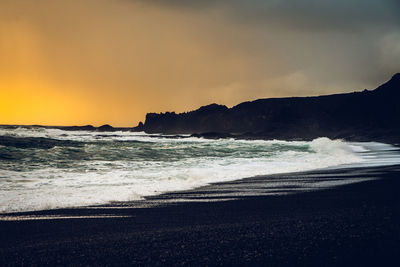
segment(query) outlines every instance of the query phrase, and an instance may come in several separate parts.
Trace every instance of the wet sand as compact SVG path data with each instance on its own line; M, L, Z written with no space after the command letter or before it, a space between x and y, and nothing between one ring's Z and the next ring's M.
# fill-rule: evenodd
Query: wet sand
M268 188L262 186L263 181L270 180L271 176L251 178L233 182L216 184L189 191L172 193L154 197L142 202L126 203L104 206L8 214L0 215L0 266L27 265L116 265L153 266L185 265L190 266L222 265L227 266L249 265L278 266L400 266L400 166L316 171L273 176L296 179L300 177L309 176L327 181L334 179L358 179L362 182L314 191L310 188L293 193L293 186L288 186L287 195L272 195ZM251 190L256 183L257 191Z

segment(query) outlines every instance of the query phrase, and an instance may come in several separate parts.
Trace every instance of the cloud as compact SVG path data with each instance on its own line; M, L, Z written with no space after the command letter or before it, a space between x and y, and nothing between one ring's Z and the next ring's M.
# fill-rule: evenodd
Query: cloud
M300 29L308 31L322 31L331 30L350 31L367 27L392 26L399 26L400 22L399 14L400 10L400 3L396 0L339 0L335 1L325 0L314 1L316 0L196 0L192 1L178 0L146 0L145 3L149 4L158 5L168 8L176 9L177 8L200 12L215 10L225 11L231 19L240 23L250 23L254 25L272 25L275 27L284 27L296 30Z
M8 114L19 114L24 119L29 117L31 123L63 124L80 123L131 125L144 118L146 112L185 111L213 102L232 106L243 101L275 96L314 95L374 88L400 70L399 41L398 3L389 0L323 1L300 0L296 1L238 1L120 0L38 0L34 2L26 0L2 0L0 4L0 88L0 99L12 96L18 101L18 95L26 95L29 108L24 114L16 105L9 105ZM53 112L46 112L46 102L52 102Z
M174 0L153 0L144 2L167 9L179 10L184 13L209 15L216 14L224 18L234 27L240 28L242 32L251 31L255 37L249 40L259 56L259 61L268 61L268 56L264 57L263 51L268 51L281 60L281 68L270 78L286 77L301 72L320 87L321 91L328 93L334 90L344 91L355 90L362 87L373 87L400 69L400 64L397 58L397 39L393 38L400 30L400 2L396 0L339 0L335 1L325 0L316 1L312 0L214 0L196 1ZM291 94L290 88L284 89L279 89L280 93L274 91L278 87L272 85L266 90L276 95ZM271 73L271 68L264 65L265 73Z

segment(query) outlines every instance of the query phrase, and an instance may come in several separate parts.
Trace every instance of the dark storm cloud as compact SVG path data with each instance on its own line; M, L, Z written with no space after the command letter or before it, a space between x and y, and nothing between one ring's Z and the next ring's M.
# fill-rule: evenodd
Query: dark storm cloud
M193 11L201 11L213 9L219 9L227 12L232 19L244 23L269 24L273 26L286 27L295 29L318 30L335 30L350 31L367 27L396 27L400 25L400 3L396 0L339 0L335 1L327 0L236 0L200 0L196 1L174 0L147 0L143 2L165 6L163 7L189 9Z
M381 80L395 72L399 72L400 22L400 1L396 0L254 0L200 0L196 1L174 0L147 0L143 2L169 9L179 10L184 13L217 13L226 17L232 24L246 31L246 27L258 31L260 48L264 45L266 50L275 51L286 62L286 74L299 72L320 84L332 85L337 88L377 84ZM263 58L263 51L259 48L260 58Z

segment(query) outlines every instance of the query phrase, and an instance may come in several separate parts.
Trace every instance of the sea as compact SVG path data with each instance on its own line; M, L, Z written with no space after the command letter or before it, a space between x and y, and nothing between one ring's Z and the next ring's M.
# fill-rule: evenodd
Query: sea
M310 141L252 140L218 139L214 140L185 136L173 136L124 131L110 132L82 131L68 131L39 127L14 127L0 126L0 213L4 213L100 205L112 203L138 201L149 197L171 192L194 189L212 184L234 181L250 177L264 176L268 179L267 175L315 170L319 169L378 166L400 164L400 152L396 146L374 142L347 142L340 140L333 140L323 137ZM316 180L303 179L296 181L297 188L318 189L360 181L352 179L342 179L323 184ZM279 194L288 191L278 190L289 184L275 181L270 183L270 194Z

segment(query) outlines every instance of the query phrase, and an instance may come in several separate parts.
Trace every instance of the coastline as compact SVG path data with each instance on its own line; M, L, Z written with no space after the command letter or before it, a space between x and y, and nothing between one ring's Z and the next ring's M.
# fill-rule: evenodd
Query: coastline
M223 197L214 198L210 192L228 183L239 190L261 181L264 177L255 177L227 183L220 183L193 190L165 194L147 200L158 204L131 208L132 203L118 203L108 206L16 213L12 216L54 216L48 219L10 221L0 221L0 264L5 266L20 265L224 265L263 265L282 266L305 265L309 266L362 265L395 265L399 263L400 241L400 164L395 166L321 170L299 173L283 174L296 178L300 176L333 177L347 179L365 177L374 179L332 188L286 195L240 195L220 201ZM195 202L174 202L170 199L191 198Z

